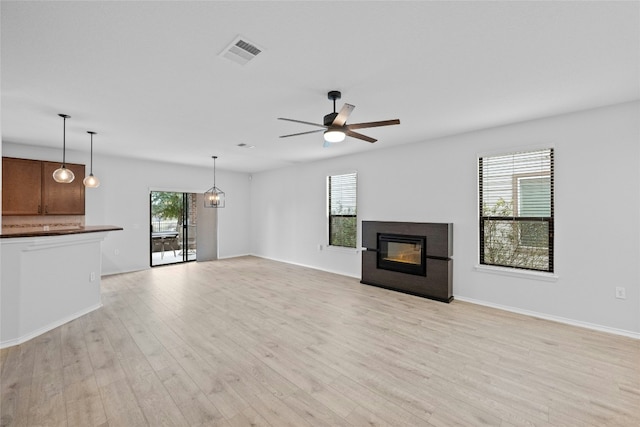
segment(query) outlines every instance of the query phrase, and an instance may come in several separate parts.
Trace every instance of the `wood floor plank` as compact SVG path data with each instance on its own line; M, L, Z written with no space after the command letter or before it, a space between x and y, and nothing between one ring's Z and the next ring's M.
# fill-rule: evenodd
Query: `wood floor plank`
M77 426L84 426L91 427L104 425L107 421L101 397L99 396L88 396L81 399L69 401L66 402L66 409L68 425Z
M0 350L0 426L132 427L166 425L211 427L264 426L522 426L640 426L640 340L570 326L458 301L447 304L360 284L357 279L253 257L171 266L105 277L101 280L103 307L20 345Z
M187 426L188 424L181 412L169 393L154 372L148 372L127 378L138 404L142 410L148 423L154 426Z
M201 425L203 426L224 424L224 417L211 401L202 392L198 392L191 397L186 398L183 396L177 398L174 389L169 389L171 394L183 415L184 418L189 425ZM165 383L165 387L169 387L172 385Z
M256 412L253 408L249 407L244 410L240 413L231 418L227 422L229 427L245 427L249 426L254 427L272 427L272 425L265 420L261 415Z
M31 409L30 404L31 382L8 382L0 379L0 426L27 426L28 414Z
M312 426L341 427L350 427L351 424L317 400L311 395L301 390L283 399L283 401L287 406L291 408L299 415L309 422Z
M267 392L267 394L258 395L251 401L251 407L270 424L273 426L292 427L298 427L313 426L312 422L299 415L295 410L287 405L277 397Z
M31 427L41 426L64 427L68 425L68 421L65 404L62 394L56 394L48 399L35 404L30 404L30 406L27 425Z
M126 425L128 421L131 426L139 426L148 425L141 408L138 403L135 395L126 379L120 379L99 387L100 393L104 408L109 424L122 425Z
M61 338L62 328L56 328L34 339L35 348L33 372L33 376L38 376L62 369L63 365L62 360L62 347Z
M33 379L33 369L35 358L35 342L33 340L22 345L9 348L2 351L6 354L2 370L0 374L0 425L5 426L27 426L28 416L30 408L31 386Z

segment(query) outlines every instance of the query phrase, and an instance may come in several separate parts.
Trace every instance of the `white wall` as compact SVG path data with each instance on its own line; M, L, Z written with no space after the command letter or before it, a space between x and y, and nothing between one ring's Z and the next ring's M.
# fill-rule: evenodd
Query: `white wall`
M217 170L217 183L227 194L226 208L219 210L219 258L249 253L353 276L360 277L360 252L318 247L326 244L326 175L358 170L358 220L382 220L436 222L452 222L454 226L454 293L455 297L595 326L640 334L640 103L635 102L502 127L255 174L251 182L248 175ZM556 167L556 282L478 272L474 267L477 263L477 192L476 165L477 153L531 146L549 145L555 147ZM104 156L94 156L94 173L103 181L99 189L88 189L86 224L123 225L124 231L110 233L103 243L103 273L114 273L148 268L149 189L202 192L210 187L211 169ZM1 155L59 161L60 151L3 142ZM70 150L67 155L68 162L89 164L88 153ZM614 299L616 285L626 287L627 300Z
M255 174L251 186L251 205L260 207L251 217L252 253L261 256L360 277L360 254L355 251L319 250L319 244L326 245L326 175L358 170L358 219L454 223L454 293L455 297L586 325L635 334L640 332L640 139L640 103L634 102L407 145ZM505 151L529 146L550 146L555 147L556 281L543 281L528 277L515 277L477 271L478 254L477 185L477 153ZM615 299L615 286L626 287L627 300Z
M179 191L201 193L212 186L212 169L100 155L94 151L93 172L101 181L100 187L86 190L86 225L120 225L124 230L109 233L102 245L102 273L108 274L139 270L149 268L149 190ZM250 183L248 174L224 171L217 168L216 173L216 184L226 192L226 207L218 211L218 257L222 258L248 254L250 250L249 227L250 207ZM2 142L2 156L60 161L61 150ZM67 162L89 164L89 153L67 150Z

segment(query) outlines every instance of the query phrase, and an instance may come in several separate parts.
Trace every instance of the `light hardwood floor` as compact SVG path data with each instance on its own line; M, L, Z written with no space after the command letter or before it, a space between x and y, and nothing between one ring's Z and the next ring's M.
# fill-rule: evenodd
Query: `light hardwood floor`
M640 341L456 301L446 304L360 284L356 279L252 257L243 258L163 267L145 271L105 277L102 281L104 307L28 342L1 351L1 426L10 426L284 426L418 426L485 425L640 426Z

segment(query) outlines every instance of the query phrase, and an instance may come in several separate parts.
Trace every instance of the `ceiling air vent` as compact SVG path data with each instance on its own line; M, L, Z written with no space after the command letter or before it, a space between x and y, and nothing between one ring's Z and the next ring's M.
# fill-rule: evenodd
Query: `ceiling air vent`
M253 43L246 40L246 38L239 36L221 52L220 56L227 58L241 65L245 65L264 50L260 48Z

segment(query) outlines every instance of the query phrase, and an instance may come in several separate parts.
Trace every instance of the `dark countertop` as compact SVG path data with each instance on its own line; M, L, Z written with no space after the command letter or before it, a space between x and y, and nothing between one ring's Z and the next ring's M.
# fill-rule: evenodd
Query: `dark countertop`
M96 226L82 226L70 228L64 228L52 229L45 231L40 228L36 229L35 227L27 227L3 228L0 238L38 237L67 235L98 232L123 230L122 227L107 225L98 225Z

